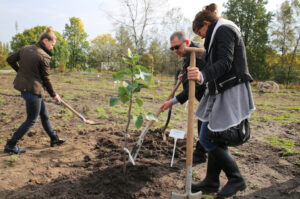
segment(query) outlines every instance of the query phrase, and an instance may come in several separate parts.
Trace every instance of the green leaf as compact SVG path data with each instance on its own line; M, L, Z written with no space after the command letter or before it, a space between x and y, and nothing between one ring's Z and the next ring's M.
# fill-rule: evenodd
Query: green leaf
M128 49L128 57L132 58L132 53L129 47Z
M130 58L122 58L124 62L128 64L128 65L132 65L133 63Z
M118 97L111 97L110 100L110 106L115 106L117 103L119 99Z
M138 83L136 83L138 82L134 80L131 84L129 81L127 88L128 92L134 93L135 92L140 92L140 88Z
M139 128L142 126L143 122L143 117L140 115L136 116L133 116L133 121L136 127Z
M136 98L136 103L141 107L143 104L143 102L141 98L139 97Z
M112 75L115 82L116 81L123 80L124 76L125 72L126 73L123 69L122 71L118 71L118 72Z
M149 112L145 114L146 119L150 121L151 120L153 120L157 121L157 117L152 113Z
M118 92L118 96L122 103L125 104L128 100L129 102L129 94L127 90L124 86L120 86L122 87L119 87Z
M129 84L125 81L123 81L123 85L126 89L127 88Z
M139 87L142 88L152 89L152 87L150 87L150 86L145 84L139 83Z
M152 78L152 74L150 73L145 72L141 71L140 73L141 79L142 79L147 82L151 83L155 83L154 82Z

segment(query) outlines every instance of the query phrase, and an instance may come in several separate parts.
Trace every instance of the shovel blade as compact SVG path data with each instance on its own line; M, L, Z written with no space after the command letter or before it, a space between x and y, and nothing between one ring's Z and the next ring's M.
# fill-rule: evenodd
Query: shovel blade
M172 192L172 196L171 199L201 199L202 195L202 194L201 190L200 192L194 193L190 193L180 194Z
M102 124L100 122L96 122L89 120L84 120L85 123L93 125Z

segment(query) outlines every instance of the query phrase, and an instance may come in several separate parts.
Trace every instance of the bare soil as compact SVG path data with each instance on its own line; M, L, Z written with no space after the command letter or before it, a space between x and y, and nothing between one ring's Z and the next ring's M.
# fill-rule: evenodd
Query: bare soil
M50 147L50 142L39 121L30 130L19 143L19 147L28 149L25 154L17 155L17 160L12 160L16 157L0 152L0 198L103 198L107 199L130 198L170 198L172 192L185 193L185 163L179 160L185 157L185 140L178 140L174 166L170 167L173 145L173 138L168 138L164 141L160 129L166 120L166 113L162 114L158 122L146 136L135 166L128 162L126 176L122 172L123 162L124 131L126 124L126 113L111 109L108 105L109 98L117 93L117 86L113 82L110 75L59 73L52 75L53 84L62 98L89 119L102 122L99 126L85 124L75 116L69 115L65 108L54 102L48 95L44 98L49 111L52 125L60 137L69 138L66 143L57 147ZM254 99L257 103L255 116L251 121L252 138L242 146L229 149L239 165L241 172L247 181L247 189L230 198L263 199L267 198L280 199L300 199L300 169L299 165L300 137L299 109L290 110L298 116L293 121L285 122L271 118L285 113L273 110L285 110L288 105L299 106L300 98L299 91L286 91L271 95L257 93L254 88ZM12 85L15 74L0 74L0 149L3 150L6 141L26 118L25 104L18 91L14 90ZM153 90L144 91L141 95L144 101L145 110L155 111L171 90L173 81L161 81L153 86ZM171 122L167 129L166 134L173 128L186 130L186 113L184 105L177 105L173 110ZM284 149L277 145L268 144L266 138L272 136L294 141L294 153L286 154ZM193 181L197 182L205 178L206 164L201 164L193 166ZM129 150L133 147L144 127L138 130L131 126L129 142ZM102 108L106 111L101 116L96 110L97 106ZM221 178L221 186L225 186L226 178L223 172ZM212 198L214 195L204 195L203 198ZM266 106L272 107L266 110Z

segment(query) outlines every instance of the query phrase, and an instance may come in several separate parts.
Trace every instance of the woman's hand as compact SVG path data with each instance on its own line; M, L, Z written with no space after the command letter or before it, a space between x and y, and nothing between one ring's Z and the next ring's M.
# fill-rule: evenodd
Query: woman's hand
M161 111L163 112L171 107L173 104L171 100L170 100L163 102L160 107Z
M61 103L61 99L59 95L57 94L52 98L55 100L59 102L60 103Z
M188 73L187 75L189 80L192 80L201 82L201 73L197 67L191 67L190 65L187 69Z

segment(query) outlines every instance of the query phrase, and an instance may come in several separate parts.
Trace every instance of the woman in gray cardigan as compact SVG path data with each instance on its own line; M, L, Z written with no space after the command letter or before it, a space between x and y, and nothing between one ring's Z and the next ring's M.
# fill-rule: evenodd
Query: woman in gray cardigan
M250 85L252 78L248 71L245 46L242 40L239 28L231 21L217 17L217 8L216 4L210 4L197 14L193 22L193 31L200 36L205 39L204 47L207 53L206 58L207 64L205 68L200 71L197 67L192 68L188 67L188 79L197 81L203 84L207 84L207 88L196 112L197 118L202 121L200 133L200 142L208 152L208 161L206 177L202 182L192 184L192 191L217 192L219 197L228 197L233 195L238 191L245 190L246 184L235 161L231 155L227 148L230 144L231 138L225 142L226 135L236 135L237 132L243 132L243 128L248 126L248 121L251 111L255 110ZM228 178L227 184L218 192L220 184L219 176L222 169Z
M20 91L26 103L26 108L27 118L23 124L19 127L10 140L7 141L4 150L5 153L23 153L27 151L18 148L17 143L35 123L39 115L44 129L50 138L51 139L50 144L51 147L64 143L67 139L60 139L52 128L50 123L48 111L42 97L44 87L54 100L61 102L60 97L54 90L50 80L50 59L52 54L51 51L53 49L56 42L56 37L53 31L52 27L48 27L46 31L41 35L40 40L37 44L23 47L22 49L14 53L7 58L7 61L17 73L14 83L14 88Z

